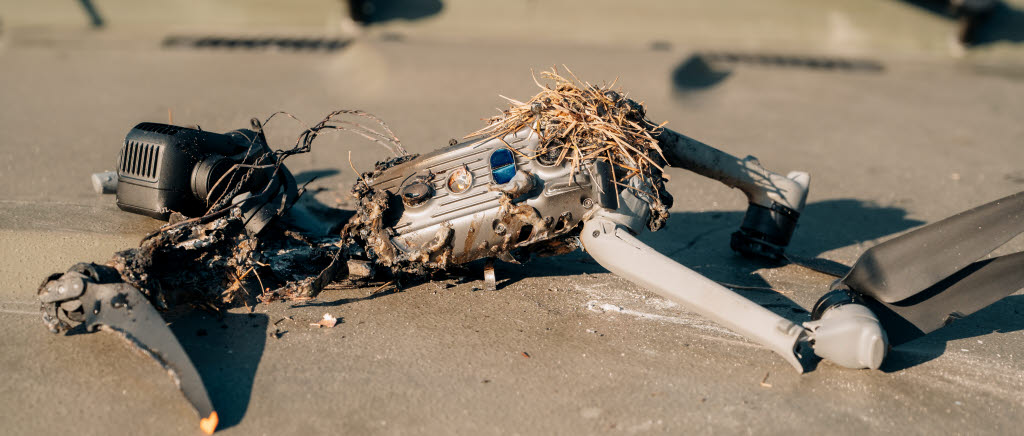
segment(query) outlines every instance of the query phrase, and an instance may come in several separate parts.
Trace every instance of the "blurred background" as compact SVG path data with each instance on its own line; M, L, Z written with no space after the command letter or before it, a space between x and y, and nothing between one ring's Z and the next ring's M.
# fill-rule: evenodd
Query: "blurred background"
M900 232L1024 189L1024 0L629 0L31 0L0 0L0 322L9 334L0 335L0 409L10 413L3 434L52 434L73 427L85 434L190 434L195 416L157 366L100 335L53 337L39 323L34 291L43 278L82 260L105 261L162 223L116 209L113 197L94 194L89 175L114 168L125 133L141 121L170 122L220 132L249 127L249 119L287 110L302 122L278 116L266 128L273 148L289 148L304 127L336 109L361 109L385 119L411 153L433 150L480 127L508 103L498 95L524 100L538 92L531 74L556 66L592 83L611 83L646 105L649 119L739 156L753 155L775 172L806 170L813 176L810 197L789 251L851 264L865 248ZM472 282L449 288L426 284L392 295L361 296L366 289L326 295L322 306L260 305L257 320L243 311L210 322L202 338L192 334L200 323L175 323L222 411L222 428L242 434L559 434L634 433L709 434L1013 433L1024 416L1024 350L1019 296L916 345L883 371L846 371L827 364L802 378L772 355L606 272L578 253L498 270L514 282L498 293L472 292ZM727 245L747 206L744 196L715 182L672 168L669 188L677 200L666 229L642 238L663 253L718 281L782 289L786 294L750 292L749 298L802 318L832 279L791 266L767 265L737 257ZM305 197L330 207L351 208L350 183L388 153L356 136L321 134L311 153L290 158L286 164L301 182L318 177ZM326 310L345 320L327 333L306 327ZM291 333L276 341L260 329L287 317ZM1007 250L1024 248L1020 237ZM606 304L620 311L594 311Z
M222 131L245 127L249 118L287 110L309 124L336 108L362 109L383 117L413 151L429 150L482 126L480 120L504 105L498 94L524 99L536 91L530 72L565 65L582 79L597 83L614 81L647 105L652 119L726 149L779 150L797 167L852 149L868 150L882 143L872 135L906 134L908 142L969 136L968 131L994 121L992 113L968 112L967 103L1003 110L999 102L1021 96L986 88L986 77L1018 83L1024 75L1024 0L800 0L758 1L462 0L178 0L39 0L28 2L0 1L0 73L4 104L0 126L8 134L0 149L9 165L41 174L70 147L76 151L81 173L110 168L124 132L139 120L172 121ZM357 138L343 138L289 164L311 171L326 168L349 169L346 150L365 147ZM70 186L55 174L41 181L18 177L0 188L2 195L17 198L34 197L41 185L65 194L85 194L86 184ZM277 148L289 146L303 125L282 119L269 129ZM380 149L352 154L357 168L365 168L380 157ZM351 179L350 175L334 175L338 184Z
M438 40L451 38L484 41L516 39L525 42L557 41L598 44L634 44L661 41L695 45L737 45L750 48L785 47L850 53L880 51L892 53L945 52L951 39L981 46L1021 42L1021 3L1017 0L869 0L861 2L782 0L765 4L740 0L725 0L717 2L639 0L634 2L553 0L480 1L466 0L299 0L287 2L263 0L181 0L172 2L115 0L42 0L30 2L4 2L3 17L8 31L21 32L93 29L101 28L115 32L224 32L256 34L263 32L296 32L311 35L355 35L361 25Z

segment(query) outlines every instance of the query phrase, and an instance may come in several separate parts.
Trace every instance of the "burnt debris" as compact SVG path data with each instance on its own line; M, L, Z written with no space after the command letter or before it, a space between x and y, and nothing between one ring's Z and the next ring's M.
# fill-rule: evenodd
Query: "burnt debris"
M372 171L361 174L350 192L358 206L346 222L335 225L336 231L325 236L304 234L287 220L275 219L262 233L246 232L247 216L224 195L202 216L188 217L175 210L170 223L143 240L139 247L117 252L109 262L123 281L139 289L161 311L183 305L216 310L277 300L301 300L316 297L326 286L351 287L394 281L397 286L437 277L457 265L483 258L520 262L535 254L544 256L568 253L579 247L578 232L586 213L596 206L615 208L618 190L628 189L650 206L648 225L654 231L664 225L672 199L665 189L664 158L656 140L661 127L647 120L644 107L611 86L596 86L562 77L554 70L541 74L554 85L541 85L541 91L526 103L510 99L511 108L488 120L488 126L471 135L477 143L497 138L517 155L506 158L511 162L534 161L539 169L561 165L569 169L568 182L560 191L582 193L576 204L553 214L523 200L546 188L538 176L525 169L506 180L495 179L486 189L496 201L493 221L473 223L464 229L445 220L430 228L428 236L412 243L395 231L397 216L430 200L455 170L409 174L403 189L382 186L379 180L421 157L408 154L394 133L379 118L361 111L337 110L300 134L293 148L275 151L260 165L239 166L224 191L234 195L255 169L280 168L289 156L308 152L317 136L325 130L346 130L385 147L393 156L378 163ZM504 141L524 129L540 136L537 145L526 152ZM276 116L295 117L279 111L262 123L253 121L253 129L263 138L263 126ZM475 168L462 165L462 174L472 186ZM291 204L273 208L279 218ZM480 236L487 231L492 239Z

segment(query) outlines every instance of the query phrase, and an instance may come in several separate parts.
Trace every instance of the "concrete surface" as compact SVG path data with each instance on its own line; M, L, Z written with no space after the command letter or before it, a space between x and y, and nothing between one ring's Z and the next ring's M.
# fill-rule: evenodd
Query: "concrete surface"
M473 130L503 102L497 94L526 99L535 92L529 72L563 64L590 82L614 80L647 105L650 118L737 155L753 154L775 171L806 170L813 175L812 192L790 251L851 264L865 248L910 228L1024 189L1024 74L1019 43L1003 40L952 57L946 48L953 23L919 8L892 2L781 2L790 9L680 2L658 8L639 1L627 15L607 11L618 4L504 2L484 11L474 2L447 1L439 12L414 20L390 20L357 33L343 50L314 52L164 49L160 42L183 27L88 27L4 19L0 42L0 303L0 421L3 434L198 434L194 413L158 366L109 335L51 336L40 323L33 297L38 282L78 261L103 261L158 226L159 222L117 211L112 198L92 194L88 174L112 168L123 136L136 122L168 120L220 132L246 126L249 118L287 109L310 124L335 108L361 108L384 118L413 153L430 150ZM396 292L330 291L306 304L277 303L233 311L220 320L203 313L175 314L172 325L207 381L225 434L567 434L1013 433L1024 415L1024 297L1020 293L894 353L881 371L851 371L826 363L800 376L774 354L604 271L581 253L521 265L499 265L500 291L479 291L480 281L453 285L430 283ZM673 169L671 189L677 201L667 229L643 238L656 248L717 281L777 288L779 293L744 291L751 298L799 322L832 278L794 266L779 267L738 258L727 249L745 207L743 196L711 181ZM385 152L354 137L324 136L311 153L288 162L294 173L340 171L315 182L319 202L344 207L353 166L366 169ZM679 88L672 78L694 54L704 52L785 53L806 58L854 56L881 64L877 72L744 63L711 65L724 75L704 88ZM835 14L878 25L898 14L905 24L869 27L860 43L823 43L824 25ZM566 30L546 38L539 32L567 11L583 13L596 30ZM346 35L344 30L325 31L302 11L279 12L308 35ZM275 145L288 146L302 126L282 119L268 126ZM310 327L326 312L342 320L333 330ZM999 252L1024 250L1024 238L1017 238ZM778 17L775 24L748 28L759 17ZM97 1L98 8L115 8L118 1ZM195 26L196 34L225 30Z

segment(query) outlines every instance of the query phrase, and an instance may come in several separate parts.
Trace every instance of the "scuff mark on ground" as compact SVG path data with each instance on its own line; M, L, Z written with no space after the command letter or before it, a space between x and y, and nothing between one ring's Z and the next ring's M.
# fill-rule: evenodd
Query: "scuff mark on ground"
M665 299L632 292L625 290L617 290L609 289L611 284L603 283L587 286L573 284L576 291L589 295L591 299L585 303L584 307L590 311L603 314L621 314L640 319L661 322L684 325L709 334L701 336L716 340L722 340L756 348L764 348L758 345L743 341L736 341L727 338L741 338L743 337L698 315L684 311L680 305ZM641 301L645 307L640 309L629 308Z

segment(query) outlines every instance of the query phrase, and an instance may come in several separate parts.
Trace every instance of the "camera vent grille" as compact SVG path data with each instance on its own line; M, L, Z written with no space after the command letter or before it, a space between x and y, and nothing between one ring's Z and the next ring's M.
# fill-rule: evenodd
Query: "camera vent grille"
M134 141L128 141L122 151L119 167L119 175L126 176L151 181L156 181L159 154L161 150L160 146Z

